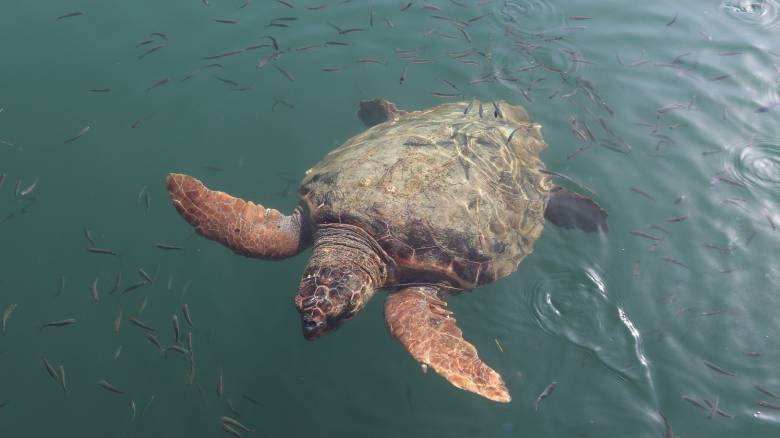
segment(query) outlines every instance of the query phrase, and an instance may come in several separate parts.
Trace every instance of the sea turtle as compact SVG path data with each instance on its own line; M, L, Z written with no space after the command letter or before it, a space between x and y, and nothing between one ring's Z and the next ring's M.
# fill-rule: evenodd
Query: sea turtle
M502 102L485 103L477 101L444 104L422 111L404 112L382 98L362 102L357 116L370 128L353 137L305 173L299 189L301 203L290 215L207 188L198 179L180 174L168 174L167 186L175 208L204 237L217 241L242 255L266 259L280 259L293 256L313 244L313 251L298 288L294 303L301 316L304 337L313 340L354 317L380 287L391 290L385 302L385 319L390 331L423 367L428 366L457 387L499 402L510 402L510 395L500 375L480 360L474 346L465 340L445 302L451 294L477 287L510 275L529 253L541 233L546 218L557 225L592 232L607 230L606 213L591 200L554 185L538 154L546 147L538 124L530 122L525 109Z

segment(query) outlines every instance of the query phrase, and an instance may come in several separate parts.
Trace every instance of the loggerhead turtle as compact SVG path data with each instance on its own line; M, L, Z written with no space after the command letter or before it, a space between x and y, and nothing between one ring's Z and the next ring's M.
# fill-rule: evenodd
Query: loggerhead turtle
M207 188L198 179L180 174L168 174L167 186L175 208L202 236L219 242L241 255L265 259L284 259L313 244L313 251L298 288L294 303L302 318L303 336L313 341L356 315L380 287L390 289L385 302L385 319L390 331L424 368L428 366L457 387L499 402L510 402L510 395L500 375L481 361L474 346L464 339L445 301L451 294L483 285L510 275L528 254L541 233L546 219L559 226L592 232L607 231L606 213L591 200L554 185L537 155L546 147L538 124L530 122L525 109L502 102L484 104L478 101L443 104L423 111L404 112L382 98L362 102L357 116L370 128L348 140L305 173L299 191L301 203L290 215Z

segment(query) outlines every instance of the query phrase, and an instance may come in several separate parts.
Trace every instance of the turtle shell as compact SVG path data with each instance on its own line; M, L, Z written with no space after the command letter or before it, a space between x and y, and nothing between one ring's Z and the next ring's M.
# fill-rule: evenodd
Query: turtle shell
M422 111L409 112L372 127L331 152L305 175L299 193L306 201L312 224L343 223L358 226L373 236L395 263L395 281L444 281L457 288L468 289L510 275L531 251L543 228L545 208L553 185L548 177L540 171L544 167L538 155L546 146L540 132L541 126L530 122L525 109L500 102L496 106L475 101L445 104Z

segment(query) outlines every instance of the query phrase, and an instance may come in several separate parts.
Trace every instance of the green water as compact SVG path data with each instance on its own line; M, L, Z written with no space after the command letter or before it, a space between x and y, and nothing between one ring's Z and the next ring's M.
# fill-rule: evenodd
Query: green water
M161 437L222 435L220 416L231 415L257 431L246 436L478 437L663 437L665 413L677 437L772 437L780 435L780 412L757 404L761 399L780 404L752 387L757 384L780 394L777 253L780 219L780 99L780 4L777 0L688 2L480 1L416 1L404 12L405 3L290 0L295 9L274 1L211 0L110 2L5 0L0 6L0 140L0 172L8 175L0 191L0 310L18 303L0 340L0 435L5 436ZM533 253L512 277L449 300L464 334L507 382L514 401L500 405L456 389L432 372L426 374L385 330L380 293L359 316L336 332L315 342L304 341L292 299L309 252L282 262L251 261L194 234L169 203L163 179L170 170L195 175L211 186L289 212L296 204L294 181L331 149L363 129L355 114L359 100L381 95L407 109L421 109L442 102L433 92L461 92L465 98L502 99L527 107L549 144L542 157L548 168L587 186L609 214L610 233L600 238L547 226ZM172 351L165 360L127 318L134 316L155 327L163 345L172 343L171 316L194 334L195 383L187 385L188 360ZM283 54L258 70L255 65L274 50L266 47L211 61L201 58L268 42L274 35ZM108 294L121 271L123 288L140 280L139 267L153 277L153 283L121 296ZM713 416L680 398L711 399L734 418ZM575 137L572 116L615 149ZM40 356L66 371L67 394L47 373ZM118 256L88 253L84 229L90 229L96 246L115 250ZM76 317L76 325L38 330L44 322ZM426 63L408 65L397 50L413 49ZM340 36L331 25L368 28L373 13L373 28ZM534 410L535 398L554 380L557 389ZM277 17L298 17L286 27L265 27ZM436 15L463 21L484 15L460 32L457 25ZM126 394L113 394L96 385L105 379ZM294 49L328 41L350 42L300 51ZM188 303L195 328L188 327L180 310ZM181 245L185 251L160 251L156 243ZM213 62L222 63L181 82L189 74ZM729 377L704 365L707 360L734 375ZM112 332L120 307L123 313L120 333ZM216 394L220 369L224 377L224 396ZM96 277L101 299L94 303L91 290ZM17 180L21 191L37 181L26 197L15 194ZM447 53L475 49L462 59ZM89 125L83 137L64 144ZM356 63L368 57L383 64ZM84 15L56 19L77 10Z

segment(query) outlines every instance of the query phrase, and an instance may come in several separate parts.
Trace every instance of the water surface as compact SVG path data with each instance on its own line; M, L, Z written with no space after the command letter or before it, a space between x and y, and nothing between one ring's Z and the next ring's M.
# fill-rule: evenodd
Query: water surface
M239 418L260 436L581 437L664 437L666 415L676 436L769 437L780 433L780 412L757 404L761 399L780 405L753 385L780 393L777 248L780 222L780 42L780 4L776 1L617 2L483 1L348 2L270 1L65 2L6 0L0 7L3 62L0 81L0 172L8 175L0 189L0 310L18 303L0 340L0 430L8 436L213 436L221 433L221 415ZM571 178L560 183L592 195L609 212L610 232L601 238L547 226L533 253L510 278L449 300L465 336L507 381L514 401L503 406L456 389L432 372L426 374L385 331L381 293L343 329L314 343L303 340L292 299L309 252L278 263L246 259L194 234L169 204L163 179L170 170L195 175L213 187L289 212L296 204L296 183L323 155L363 129L355 114L359 100L382 95L409 111L456 99L503 99L526 107L550 146L541 155L549 169ZM172 314L194 335L195 383L187 384L188 360L174 352L164 359L127 318L134 315L156 328L163 344L170 344ZM139 267L155 281L121 297L108 294L121 271L123 288L140 280ZM48 376L40 356L66 369L67 394ZM731 417L714 416L681 398L715 401ZM97 246L114 250L117 256L88 253L87 227ZM44 322L76 317L75 325L38 330ZM535 399L553 380L559 385L534 411ZM127 394L111 394L95 384L105 379ZM187 327L180 309L187 303L195 326ZM185 251L160 251L157 242L181 245ZM95 304L90 290L97 277L102 299ZM281 52L259 69L256 65L275 51L270 34ZM220 369L224 377L224 396L216 394ZM367 29L340 35L334 27ZM111 329L121 308L121 332ZM241 53L216 59L203 58L237 50ZM463 94L454 98L436 97L433 92Z

